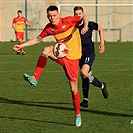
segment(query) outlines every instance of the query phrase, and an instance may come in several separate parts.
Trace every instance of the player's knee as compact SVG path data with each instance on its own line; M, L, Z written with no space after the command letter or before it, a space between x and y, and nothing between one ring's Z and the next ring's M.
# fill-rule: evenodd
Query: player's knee
M81 70L81 74L82 78L84 78L88 77L88 72L84 70Z
M91 71L90 71L88 76L90 84L91 83L92 83L94 78Z
M77 82L70 81L70 89L73 94L76 94L78 91L77 86Z
M21 39L18 40L20 45L21 43L22 45L22 40Z
M53 46L47 46L49 47L44 47L42 51L42 55L44 55L48 57L50 56L50 54L53 50Z

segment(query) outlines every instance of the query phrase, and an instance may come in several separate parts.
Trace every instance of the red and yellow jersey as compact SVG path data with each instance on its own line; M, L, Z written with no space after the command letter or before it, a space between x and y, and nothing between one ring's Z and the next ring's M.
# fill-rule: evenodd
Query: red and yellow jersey
M53 35L57 42L61 42L67 45L67 46L69 50L68 55L66 57L69 59L79 59L81 56L81 41L79 32L78 28L80 21L80 16L67 16L69 17L61 18L60 19L59 23L55 26L50 23L46 25L46 26L43 30L39 36L42 38L45 38L46 36Z
M20 17L16 17L14 18L12 23L15 24L15 29L16 27L17 32L24 32L24 23L27 21L25 17L22 17L18 18Z

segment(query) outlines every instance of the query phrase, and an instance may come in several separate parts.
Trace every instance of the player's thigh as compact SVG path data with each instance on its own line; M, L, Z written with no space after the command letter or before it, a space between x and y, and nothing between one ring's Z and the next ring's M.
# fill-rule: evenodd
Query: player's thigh
M67 63L65 63L64 68L66 72L66 74L69 80L75 82L79 81L78 80L78 74L79 60L77 59L75 60L67 60Z
M65 58L58 58L54 60L56 62L62 66L65 72L66 76L70 81L77 82L78 78L78 73L79 63L79 59L73 60L72 60Z
M41 54L47 56L45 57L49 57L55 59L56 58L53 53L53 46L47 46L49 47L44 47Z
M23 42L21 41L24 40L24 32L18 32L14 33L16 34L16 38L19 42Z

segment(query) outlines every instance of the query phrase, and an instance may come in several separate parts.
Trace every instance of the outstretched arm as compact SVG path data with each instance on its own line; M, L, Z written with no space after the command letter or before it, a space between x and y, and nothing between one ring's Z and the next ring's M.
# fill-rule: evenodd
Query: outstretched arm
M24 48L25 47L34 45L40 42L42 39L41 37L37 37L35 38L30 40L20 45L14 45L13 48L14 51L18 51L20 48Z
M99 25L98 28L100 40L100 44L98 48L99 48L99 52L100 54L104 53L105 49L104 40L104 32L102 26Z

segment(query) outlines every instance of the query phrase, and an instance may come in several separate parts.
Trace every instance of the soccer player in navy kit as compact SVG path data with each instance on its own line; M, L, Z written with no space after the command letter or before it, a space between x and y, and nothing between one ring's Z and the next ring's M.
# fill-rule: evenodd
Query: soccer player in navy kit
M106 100L108 97L108 93L106 89L106 84L104 82L100 82L97 78L92 75L92 73L91 68L95 59L95 55L94 42L92 40L92 34L93 30L95 30L99 31L100 43L99 48L98 46L100 54L104 53L105 48L104 43L104 39L103 28L99 25L96 23L92 21L89 21L88 26L88 31L84 34L80 34L81 38L82 46L82 56L80 60L80 71L82 79L82 86L83 96L84 96L83 100L80 104L80 106L87 108L88 106L88 98L89 88L89 84L91 84L97 87L101 88L103 96ZM82 16L84 13L84 11L82 7L80 6L75 6L74 9L74 15L77 16ZM82 21L79 26L79 30L80 32L83 27L84 26L83 21Z

